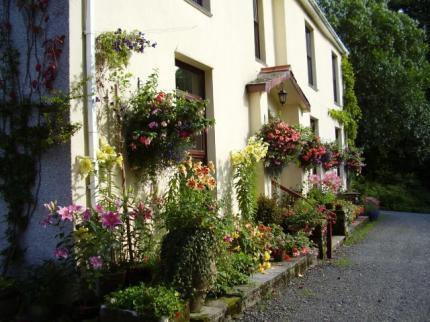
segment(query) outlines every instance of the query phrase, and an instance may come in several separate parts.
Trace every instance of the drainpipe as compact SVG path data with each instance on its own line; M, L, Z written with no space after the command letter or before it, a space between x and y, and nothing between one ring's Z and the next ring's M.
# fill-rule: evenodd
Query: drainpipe
M95 94L96 90L95 67L95 46L94 21L94 1L90 0L85 0L85 27L86 51L86 76L87 116L88 142L88 148L89 156L94 162L96 159L96 153L98 149L99 140L98 133L96 107ZM96 196L98 181L97 176L90 176L90 185L91 205L95 207L96 201Z

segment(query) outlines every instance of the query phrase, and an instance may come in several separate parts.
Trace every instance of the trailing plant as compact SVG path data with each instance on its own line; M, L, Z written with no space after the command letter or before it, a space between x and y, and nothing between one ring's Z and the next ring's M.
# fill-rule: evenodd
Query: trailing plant
M364 163L363 150L359 148L352 146L345 148L344 152L343 153L343 157L345 164L345 168L357 176L361 174L362 169L365 165Z
M342 164L343 160L343 152L339 146L338 142L335 142L331 143L325 144L326 153L321 159L324 170L330 170L338 167Z
M305 127L303 128L299 128L300 132L300 136L301 148L298 157L299 164L301 168L308 169L318 165L322 163L322 157L327 153L325 146L321 142L319 137L314 134L310 128Z
M268 144L268 149L264 163L266 170L271 174L276 176L280 174L283 168L287 166L291 162L297 160L297 156L300 150L300 131L288 125L287 123L277 120L264 125L256 136Z
M207 102L202 100L193 98L176 92L168 93L158 91L157 74L152 74L144 86L138 89L131 99L125 115L125 140L127 151L127 157L132 169L137 170L146 175L155 176L157 172L175 164L184 159L186 150L191 147L192 142L191 137L205 130L215 122L207 118L205 111Z
M6 246L1 253L3 257L3 273L7 272L11 264L15 264L22 259L24 251L22 241L29 222L37 206L41 180L40 176L41 156L52 147L67 142L80 126L69 122L70 101L74 98L74 94L62 93L55 89L55 81L60 72L60 62L65 41L65 35L48 36L50 1L22 1L2 0L0 31L0 147L2 152L0 159L0 192L8 210L4 217L7 223L6 234ZM22 18L25 30L20 51L15 46L12 36L15 24L11 19L12 15ZM12 13L19 11L19 16Z
M353 146L355 145L355 140L357 136L359 120L360 122L362 115L355 92L355 77L353 67L349 60L347 56L343 56L341 65L344 85L343 106L343 110L331 109L329 111L329 115L334 119L344 126L348 143L348 145Z
M205 228L200 228L192 227L190 228L180 228L170 231L165 237L162 244L161 253L161 274L164 281L171 284L186 298L190 298L196 295L197 290L207 292L212 288L216 278L215 260L217 251L216 252L218 242L216 236L212 230Z
M165 317L176 321L180 319L184 313L185 305L177 291L172 288L161 286L152 287L141 284L141 285L131 287L111 293L105 299L107 306L111 308L135 311L137 313L147 321L160 321L161 317Z
M258 139L254 136L248 140L248 145L241 151L232 153L231 156L233 171L234 185L236 192L237 199L240 211L243 218L248 221L253 219L257 205L256 186L256 167L259 161L265 157L268 149L268 144L264 143L262 139Z

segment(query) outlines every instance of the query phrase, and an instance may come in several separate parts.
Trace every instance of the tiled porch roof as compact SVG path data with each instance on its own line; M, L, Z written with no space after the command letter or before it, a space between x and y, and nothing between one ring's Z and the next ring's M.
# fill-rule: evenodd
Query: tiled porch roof
M299 97L302 104L303 109L310 111L310 104L308 100L297 82L291 69L289 65L281 65L272 67L262 68L260 72L255 80L248 83L246 87L248 93L257 92L261 92L263 91L268 93L275 87L286 81L290 82L293 88L296 92Z

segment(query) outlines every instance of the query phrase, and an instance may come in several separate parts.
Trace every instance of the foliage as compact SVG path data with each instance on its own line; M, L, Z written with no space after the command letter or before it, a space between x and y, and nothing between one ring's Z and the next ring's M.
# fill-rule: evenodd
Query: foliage
M45 261L42 265L32 267L28 270L28 274L21 283L20 287L23 291L23 311L30 314L31 320L38 321L53 321L58 319L65 312L70 311L72 307L72 303L77 300L78 295L76 286L77 282L76 277L70 269L63 264L52 261Z
M161 276L163 280L172 285L186 298L192 297L198 289L204 288L208 292L214 283L216 278L216 274L214 274L214 266L218 246L216 236L213 231L205 228L187 227L179 227L168 232L163 241L161 249Z
M184 310L184 304L181 299L179 293L173 289L163 286L152 287L141 284L141 285L131 287L111 293L106 298L106 302L108 307L112 308L130 310L134 311L148 319L159 321L161 317L175 318L181 315Z
M222 296L232 289L234 286L246 284L249 280L249 276L254 270L254 263L251 255L241 252L232 252L224 251L221 255L217 257L217 275L216 280L210 294L217 296Z
M342 56L342 72L344 88L343 101L343 110L331 109L329 111L329 115L334 119L344 126L348 144L350 146L354 146L358 131L358 124L362 116L361 109L360 109L355 91L355 79L354 70L352 65L347 56Z
M369 213L370 212L379 210L380 206L380 201L374 197L372 197L368 196L364 198L364 209L365 213Z
M325 146L321 142L319 137L314 134L310 128L300 128L300 137L301 147L300 152L298 156L298 160L300 165L303 169L309 169L320 164L323 157L327 152Z
M245 220L251 220L254 216L257 205L256 190L256 166L258 162L266 156L268 145L267 143L263 143L262 139L258 139L254 136L248 140L248 145L241 151L232 153L231 155L233 171L234 185L236 192L238 204L242 215Z
M191 157L186 161L182 162L178 167L176 172L172 177L169 184L169 189L166 196L166 203L163 215L165 219L165 225L168 230L172 230L187 227L215 227L218 219L217 211L218 209L216 200L212 192L216 185L216 180L212 175L215 170L211 162L207 167L200 162L193 163Z
M283 220L283 209L278 206L277 200L273 198L269 198L262 195L258 198L257 206L257 210L255 216L255 221L260 222L265 225L274 224L278 224L278 225L282 224Z
M364 209L360 206L356 205L351 202L347 200L338 199L335 201L336 207L340 207L341 209L345 214L346 219L348 224L351 224L357 217L362 211Z
M285 244L285 249L288 255L290 255L296 257L300 255L301 254L305 254L309 253L311 248L313 247L313 243L310 240L308 236L305 232L300 231L295 234L288 234L286 235Z
M279 175L283 168L296 159L299 152L300 144L300 132L286 123L281 121L275 121L264 125L256 136L268 144L268 149L264 164L266 169L275 175Z
M153 234L153 228L157 223L154 219L154 211L159 206L155 203L145 203L140 200L135 200L131 196L133 191L125 191L114 186L114 170L124 171L121 154L116 153L114 148L104 142L97 154L97 167L95 167L87 157L80 158L80 173L85 176L94 172L94 168L98 169L99 182L98 201L93 209L74 204L67 206L57 206L56 201L45 204L48 214L42 222L44 226L54 226L60 229L56 237L59 241L54 254L58 259L77 264L80 275L90 286L94 287L96 279L100 277L103 272L115 270L118 266L136 261L141 261L150 254L148 247L141 245L143 239L149 242ZM71 221L77 224L73 233L68 233Z
M177 163L184 158L185 152L192 144L191 137L205 130L215 122L205 117L205 111L207 102L174 92L166 93L158 91L157 74L152 74L145 85L138 89L130 100L124 117L125 139L128 160L132 168L153 176L159 171Z
M127 66L132 53L132 52L139 53L143 53L145 48L149 46L155 47L157 43L153 43L145 38L145 34L136 30L130 32L120 29L114 32L105 32L99 35L96 39L96 63L99 69L106 68L111 69L109 70L121 69Z
M356 92L363 116L360 122L357 144L364 148L368 175L378 178L381 172L405 173L405 170L423 173L427 172L422 163L430 157L430 109L426 92L430 85L430 64L427 59L428 49L424 31L418 28L417 23L405 14L389 10L386 1L368 0L319 0L320 4L326 12L328 18L350 49L350 59L356 73Z
M363 154L363 150L352 146L346 148L343 152L343 156L345 168L350 171L356 175L360 175L363 167L365 166L364 161Z
M326 210L324 206L318 206L316 202L308 201L302 199L298 199L294 204L291 210L288 211L286 219L286 223L289 231L294 232L302 231L309 234L316 226L324 224L326 219Z
M410 179L407 177L402 176L401 178L391 178L391 184L384 182L377 181L355 182L353 187L363 195L370 195L378 198L381 202L381 208L389 210L415 212L430 213L430 190L425 187L416 179Z
M338 167L342 164L343 160L343 152L340 148L338 143L336 142L332 142L334 143L329 143L325 144L326 154L321 158L323 170L330 170Z
M74 94L62 93L54 88L57 76L61 73L60 65L65 36L53 34L48 28L50 1L3 1L0 34L0 117L1 121L0 134L0 148L2 152L0 159L0 192L8 210L6 217L7 224L6 233L6 246L1 253L3 257L3 274L7 271L12 263L16 264L22 258L24 251L21 245L29 222L37 206L41 180L40 165L42 154L53 147L65 143L80 127L69 122L70 103ZM22 23L26 30L19 41L22 50L18 50L12 36L15 25ZM16 21L11 20L11 16L18 17ZM20 10L20 14L11 14Z

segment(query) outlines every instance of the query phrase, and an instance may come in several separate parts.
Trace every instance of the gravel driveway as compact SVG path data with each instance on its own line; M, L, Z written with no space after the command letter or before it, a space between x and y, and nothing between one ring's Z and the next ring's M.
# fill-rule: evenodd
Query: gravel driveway
M239 321L349 321L430 321L430 214L420 214L385 212L364 240L352 246L343 246L335 254L331 261L311 269L301 278L296 278L285 288L244 313Z

